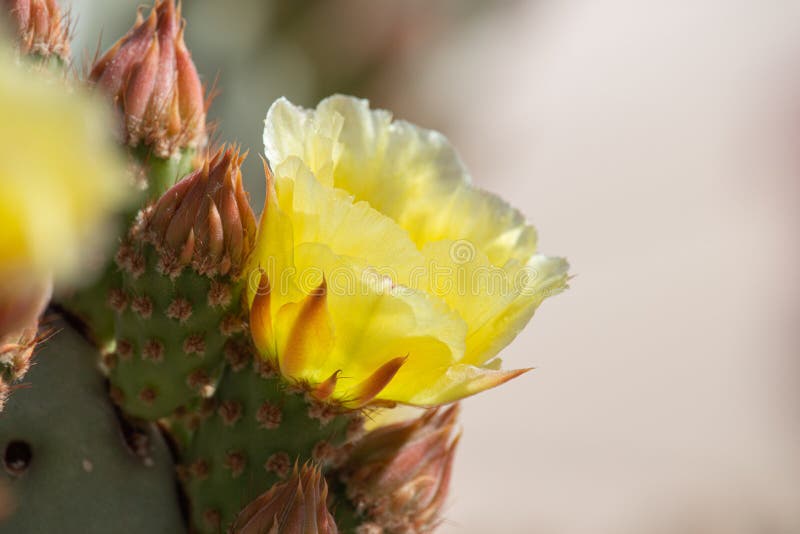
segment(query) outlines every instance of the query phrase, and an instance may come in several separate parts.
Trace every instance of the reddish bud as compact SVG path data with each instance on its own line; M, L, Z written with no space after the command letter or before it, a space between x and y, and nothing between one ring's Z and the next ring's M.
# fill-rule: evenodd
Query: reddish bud
M68 62L70 51L68 35L68 22L58 6L56 0L5 0L6 7L17 32L18 46L23 54L36 55L46 58L53 56L60 58L63 62Z
M255 235L255 218L245 194L237 194L242 188L241 164L245 157L232 147L220 149L215 155L206 157L202 166L182 179L170 189L152 206L146 210L141 231L144 239L157 247L162 255L160 266L164 272L176 276L185 266L190 265L200 273L210 276L231 274L237 276L254 245Z
M429 532L440 522L440 510L447 495L453 459L458 440L455 434L458 404L446 409L433 409L416 419L386 426L372 431L355 447L342 475L347 487L347 496L355 505L358 512L372 525L390 532Z
M133 147L143 144L150 147L157 156L167 158L181 149L202 147L207 140L205 106L202 85L184 41L179 9L173 0L157 0L148 17L138 16L133 28L107 51L92 67L89 79L112 96L124 116L126 143Z
M338 530L333 517L327 507L327 484L319 468L305 465L300 469L295 465L293 473L288 480L277 484L246 506L239 514L229 532L236 534L289 533L337 534Z

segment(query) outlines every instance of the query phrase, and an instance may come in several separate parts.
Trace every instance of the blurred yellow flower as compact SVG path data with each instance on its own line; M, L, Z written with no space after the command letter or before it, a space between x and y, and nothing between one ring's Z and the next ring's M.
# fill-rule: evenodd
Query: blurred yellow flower
M126 168L114 145L110 121L105 109L78 90L68 86L63 78L17 64L7 54L0 55L0 309L10 308L16 298L27 298L33 288L48 287L51 280L73 284L85 272L86 262L108 234L111 211L119 207L127 191Z
M251 330L258 349L285 377L308 386L319 399L331 399L352 408L382 402L430 406L454 401L505 382L526 370L501 371L497 355L526 324L544 298L567 287L567 262L536 254L536 233L520 213L495 196L472 187L469 175L452 147L441 134L392 119L388 111L370 110L367 101L336 95L321 102L315 110L304 110L281 98L267 113L264 141L269 166L267 199L250 265Z

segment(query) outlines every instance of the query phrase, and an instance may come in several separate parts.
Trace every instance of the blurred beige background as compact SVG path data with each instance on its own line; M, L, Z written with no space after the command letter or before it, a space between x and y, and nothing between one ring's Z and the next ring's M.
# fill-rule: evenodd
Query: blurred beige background
M507 366L537 366L537 371L465 403L463 435L444 533L639 534L675 533L792 534L800 533L800 121L800 4L794 1L720 0L662 2L634 0L509 2L259 1L186 0L187 38L201 72L222 91L211 114L222 121L218 138L239 141L259 154L262 119L271 100L282 94L308 106L328 92L343 91L365 96L403 117L444 132L456 144L479 184L513 201L538 226L543 252L568 256L577 275L570 291L545 303L527 330L504 352ZM133 1L75 0L77 50L94 50L102 27L104 47L131 25ZM257 204L264 198L257 158L251 156L246 178Z

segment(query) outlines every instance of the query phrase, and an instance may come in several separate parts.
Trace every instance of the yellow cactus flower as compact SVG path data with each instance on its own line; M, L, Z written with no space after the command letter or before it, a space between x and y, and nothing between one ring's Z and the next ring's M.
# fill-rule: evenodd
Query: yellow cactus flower
M72 284L86 271L86 262L106 235L111 222L108 218L123 200L127 189L126 168L114 145L110 118L105 109L78 90L67 86L64 79L17 64L10 56L0 53L0 193L0 310L13 310L0 318L21 317L16 311L40 288L48 288L51 280ZM0 325L0 330L18 325Z
M321 102L315 110L304 110L280 98L267 113L264 141L269 166L267 199L250 265L251 331L259 352L288 379L307 386L319 398L354 408L378 402L430 406L451 402L503 383L526 370L502 371L496 354L516 336L545 297L566 288L567 262L536 253L536 233L520 213L497 197L475 188L457 154L441 134L395 120L386 111L370 109L367 101L335 95Z

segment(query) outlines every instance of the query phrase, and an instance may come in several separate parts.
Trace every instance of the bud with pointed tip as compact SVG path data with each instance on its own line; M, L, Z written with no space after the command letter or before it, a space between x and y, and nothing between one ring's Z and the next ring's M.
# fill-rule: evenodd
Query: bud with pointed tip
M23 54L40 56L45 59L52 57L56 57L65 63L69 62L70 49L67 29L69 25L56 0L5 0L7 9L17 32L19 49Z
M337 534L338 530L333 517L326 506L328 487L323 475L317 467L305 465L299 470L296 463L293 473L286 482L279 483L247 505L239 514L229 532L233 534L294 533Z
M145 213L143 233L145 239L155 245L162 257L161 268L166 274L175 275L188 265L204 275L238 275L254 243L256 229L255 218L243 187L240 166L247 154L241 155L236 147L221 148L214 156L208 155L200 168L183 178L170 189Z
M126 143L132 147L143 145L150 147L155 155L162 158L173 156L181 149L202 147L207 141L205 106L202 84L183 38L184 29L181 23L180 8L176 8L174 0L157 0L148 17L144 18L140 12L132 29L95 62L90 74L90 80L101 87L113 97L124 116Z
M376 531L417 533L430 532L440 521L440 509L447 495L453 459L458 440L455 434L458 404L445 409L432 409L419 418L382 427L371 432L356 446L348 463L342 471L348 497L355 506L357 511L366 521L364 527L370 526Z

